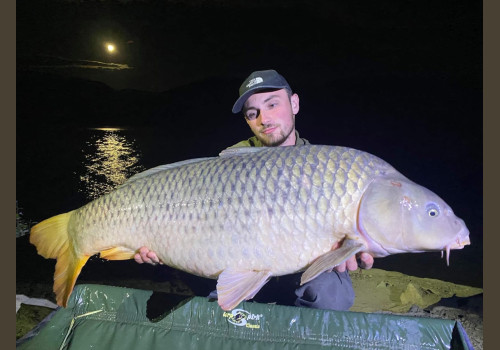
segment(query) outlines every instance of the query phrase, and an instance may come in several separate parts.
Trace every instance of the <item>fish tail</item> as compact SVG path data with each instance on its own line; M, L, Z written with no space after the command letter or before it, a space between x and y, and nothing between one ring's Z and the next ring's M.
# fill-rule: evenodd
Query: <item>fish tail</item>
M38 254L46 258L53 258L57 259L54 276L54 281L53 290L56 295L57 304L66 307L68 300L80 271L90 257L89 255L78 254L69 238L68 227L68 223L73 211L55 216L41 222L32 228L30 234L30 242L36 246Z

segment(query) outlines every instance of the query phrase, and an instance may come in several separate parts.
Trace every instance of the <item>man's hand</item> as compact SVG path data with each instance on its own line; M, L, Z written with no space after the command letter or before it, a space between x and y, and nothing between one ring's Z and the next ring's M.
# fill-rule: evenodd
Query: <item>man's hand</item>
M155 252L151 251L146 247L142 246L139 250L139 252L134 255L134 259L138 264L146 263L154 265L159 264L163 264L157 256Z
M359 267L363 269L368 269L372 268L374 262L374 258L369 254L364 252L351 257L345 262L335 267L335 270L339 272L343 272L347 269L350 271L355 271L358 267L358 263L357 259L359 259Z
M344 272L346 269L350 271L354 271L358 269L358 258L359 260L359 267L363 269L368 269L372 268L374 262L374 258L368 253L363 252L359 253L355 256L350 257L347 261L335 267L335 270L339 272ZM333 248L334 249L339 248L337 247L341 244L337 243Z

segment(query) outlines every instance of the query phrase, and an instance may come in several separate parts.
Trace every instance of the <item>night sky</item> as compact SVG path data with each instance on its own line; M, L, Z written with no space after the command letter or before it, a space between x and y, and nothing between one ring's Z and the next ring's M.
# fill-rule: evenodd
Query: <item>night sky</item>
M39 130L65 126L125 125L165 130L165 145L178 147L177 159L155 159L150 166L177 160L217 154L218 150L252 136L242 118L230 113L241 83L253 70L277 69L299 95L301 108L297 118L297 130L312 143L349 146L372 153L386 160L408 177L441 195L468 225L475 248L464 248L462 259L477 259L465 273L475 274L475 286L482 282L482 84L482 5L480 1L340 1L274 0L252 1L234 0L150 1L65 1L19 0L17 4L17 134L26 129ZM18 153L18 167L28 156L29 150L20 146ZM106 43L112 43L117 47L113 53L107 52Z
M481 82L482 18L481 2L473 1L408 2L392 1L311 1L299 0L243 1L239 0L205 1L35 1L17 1L17 60L19 65L103 82L116 89L129 88L152 91L162 91L212 77L243 79L253 70L274 67L292 82L306 82L302 89L344 80L376 80L385 75L398 76L410 79L416 77L431 79L453 80L455 84L479 87ZM116 45L116 52L110 55L105 48L106 41Z

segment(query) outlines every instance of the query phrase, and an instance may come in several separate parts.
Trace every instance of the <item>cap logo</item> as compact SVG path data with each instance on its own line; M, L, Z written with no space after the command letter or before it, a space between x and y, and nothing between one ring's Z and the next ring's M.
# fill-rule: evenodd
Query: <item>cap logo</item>
M247 85L245 86L248 88L249 88L255 85L263 82L263 78L259 77L258 77L251 79Z

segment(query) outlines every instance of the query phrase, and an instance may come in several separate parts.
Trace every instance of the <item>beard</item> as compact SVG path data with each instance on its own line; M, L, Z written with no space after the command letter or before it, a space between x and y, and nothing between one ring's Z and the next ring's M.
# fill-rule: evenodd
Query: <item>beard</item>
M289 129L283 130L278 124L278 131L274 133L270 134L262 134L260 131L256 136L261 142L264 146L271 147L276 147L282 145L288 138L292 132L294 127L292 124ZM267 129L270 126L266 126Z
M281 146L288 138L292 133L295 127L295 119L294 122L285 129L283 129L281 125L266 125L258 132L254 132L254 133L263 145L269 147L274 147ZM277 128L277 130L270 134L263 134L262 131L269 128Z

